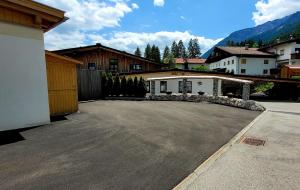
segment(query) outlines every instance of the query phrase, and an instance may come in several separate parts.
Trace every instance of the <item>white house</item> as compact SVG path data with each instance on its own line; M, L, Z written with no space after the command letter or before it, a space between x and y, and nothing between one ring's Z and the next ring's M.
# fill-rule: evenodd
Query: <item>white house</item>
M206 60L207 59L197 58L189 58L185 59L181 58L176 58L175 61L175 68L189 70L195 69L193 68L201 66L206 66L205 62Z
M213 52L206 61L209 65L209 70L224 72L241 75L270 75L272 70L273 69L277 68L275 54L261 51L257 48L239 47L215 47Z
M176 76L174 77L168 77L148 78L147 80L150 84L149 88L150 95L165 95L169 93L176 94L192 94L196 95L200 93L203 93L207 95L222 96L222 81L224 80L231 81L244 84L243 89L243 97L248 100L249 96L250 90L250 85L252 81L237 79L228 77L210 76ZM183 87L186 86L186 88Z
M49 30L65 20L64 12L48 6L32 1L1 0L0 5L0 90L0 131L29 127L49 123L49 107L45 57L43 33Z
M290 40L279 42L281 41L276 41L278 42L274 44L260 49L260 51L263 51L273 53L277 55L276 62L277 66L287 65L291 65L300 64L300 39L298 38L294 38L288 39Z

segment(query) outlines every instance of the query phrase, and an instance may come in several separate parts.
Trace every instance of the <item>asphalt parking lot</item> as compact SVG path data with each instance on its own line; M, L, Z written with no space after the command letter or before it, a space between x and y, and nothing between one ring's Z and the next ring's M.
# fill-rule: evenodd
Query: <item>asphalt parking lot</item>
M57 121L48 126L44 126L20 132L19 141L0 145L0 185L1 189L101 189L171 189L179 183L212 154L261 113L212 104L185 102L151 102L144 101L140 102L128 101L98 101L80 104L80 113L67 116L68 120Z

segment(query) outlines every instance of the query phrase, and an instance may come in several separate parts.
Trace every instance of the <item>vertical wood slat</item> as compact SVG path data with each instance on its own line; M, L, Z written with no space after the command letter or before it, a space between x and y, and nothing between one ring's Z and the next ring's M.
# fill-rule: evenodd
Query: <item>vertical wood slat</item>
M78 70L78 96L80 101L93 100L100 99L102 94L101 77L101 75L102 71L98 70L93 70L82 69Z

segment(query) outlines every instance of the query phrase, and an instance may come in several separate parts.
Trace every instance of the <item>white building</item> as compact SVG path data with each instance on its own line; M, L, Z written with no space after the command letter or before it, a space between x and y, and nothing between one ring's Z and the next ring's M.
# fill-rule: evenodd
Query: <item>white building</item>
M209 65L209 69L215 71L223 72L241 75L259 75L257 76L266 75L270 75L272 70L273 69L277 68L275 55L273 53L269 53L258 50L258 48L236 47L215 47L214 51L206 61Z
M294 38L296 39L291 38L290 40L279 42L279 41L275 44L259 49L262 51L273 53L277 55L276 60L277 67L278 66L287 65L291 65L300 64L300 39L298 38Z
M156 95L177 94L183 94L185 93L190 94L197 95L201 93L208 95L221 96L222 94L222 81L224 80L231 81L241 83L248 86L242 89L247 89L243 93L243 97L248 100L249 96L250 90L250 85L252 81L238 79L226 77L212 76L178 76L174 77L166 77L152 78L148 78L147 81L149 81L150 95ZM184 92L184 84L186 84L186 92Z
M180 58L176 58L175 61L175 68L187 70L192 70L197 67L202 66L206 66L206 62L205 64L206 59L198 58L190 58L186 59Z
M65 20L64 12L42 4L32 1L21 1L1 0L0 7L0 90L0 131L29 127L50 123L47 81L43 33L49 30Z

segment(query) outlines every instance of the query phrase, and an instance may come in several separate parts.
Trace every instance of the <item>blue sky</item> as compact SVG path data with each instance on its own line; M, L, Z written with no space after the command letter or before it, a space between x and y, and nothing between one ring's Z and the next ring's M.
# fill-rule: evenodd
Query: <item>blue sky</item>
M283 17L300 10L300 0L36 0L43 3L60 9L66 11L66 16L71 19L46 34L46 48L51 50L89 45L99 43L132 53L138 45L143 50L147 43L158 45L161 49L175 41L182 39L186 44L190 38L198 38L202 52L204 52L234 31L258 25L268 21Z

